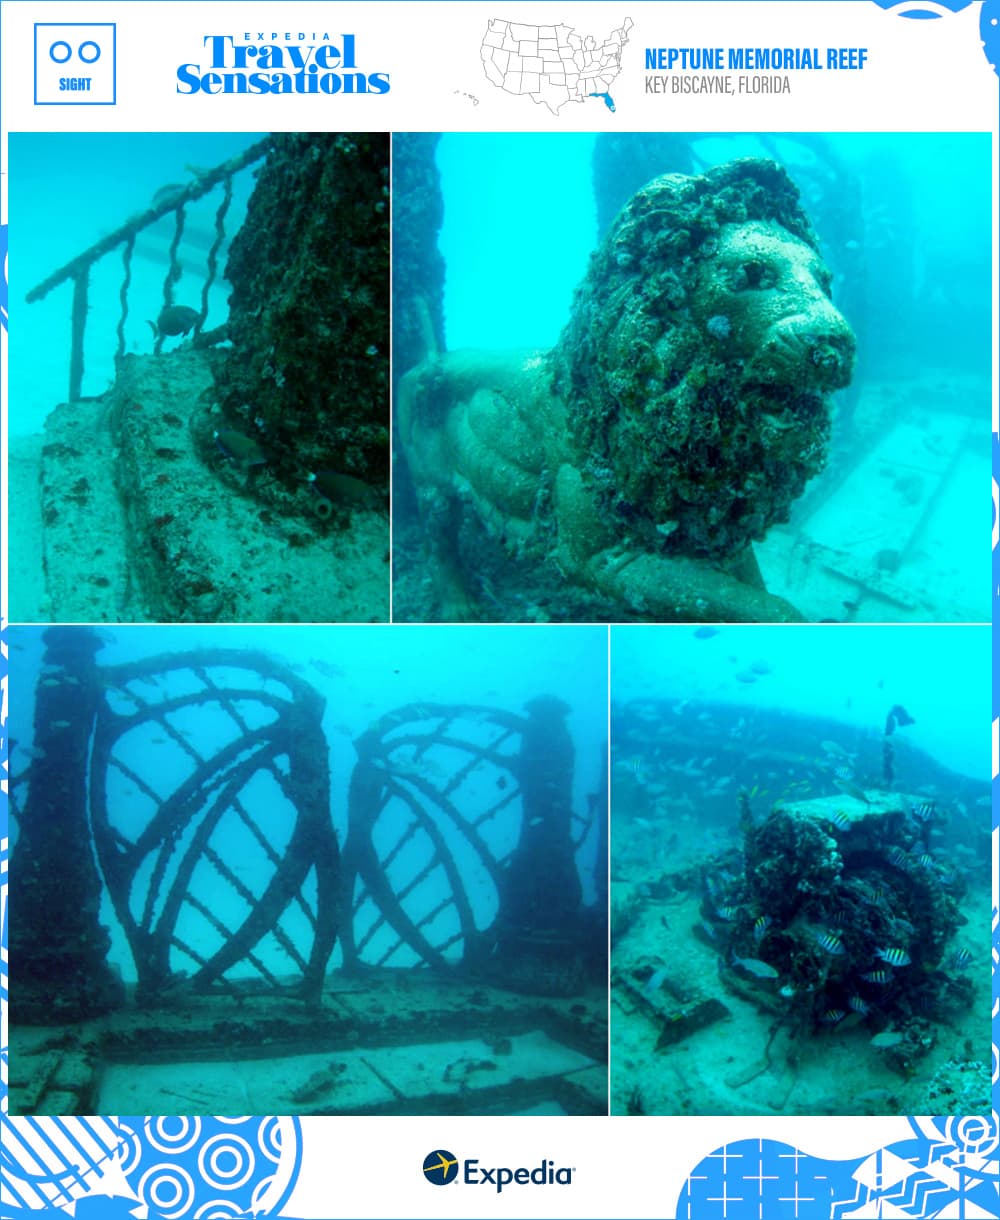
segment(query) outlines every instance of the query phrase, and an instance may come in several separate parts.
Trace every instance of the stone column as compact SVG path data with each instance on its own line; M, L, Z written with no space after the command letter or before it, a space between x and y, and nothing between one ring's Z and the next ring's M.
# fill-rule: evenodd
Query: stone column
M44 665L36 692L33 758L18 840L11 859L11 910L10 931L11 1017L18 1023L60 1023L84 1019L110 1010L123 1002L123 982L108 965L109 931L98 922L102 885L95 866L87 810L88 761L95 713L103 689L94 656L102 645L96 633L86 628L55 627L46 631Z

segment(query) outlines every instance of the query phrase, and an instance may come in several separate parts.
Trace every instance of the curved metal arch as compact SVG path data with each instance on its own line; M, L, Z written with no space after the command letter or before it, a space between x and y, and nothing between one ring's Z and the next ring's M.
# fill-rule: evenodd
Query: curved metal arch
M521 776L523 739L530 720L505 711L480 705L421 703L408 705L381 718L355 742L359 760L351 780L348 808L348 832L344 850L345 898L342 939L345 966L384 963L405 944L425 965L444 968L446 951L461 941L461 966L483 961L493 951L502 932L502 908L507 879L525 831ZM465 871L448 841L448 831L457 832L495 891L497 915L487 927L477 929ZM460 804L460 789L473 772L485 767L496 774L496 793L467 808ZM424 911L407 910L406 899L439 867L447 883L440 898ZM404 881L391 882L388 870L422 834L430 844L430 858L413 866ZM488 824L504 812L512 814L518 804L517 823L508 831L509 846L501 851L489 839ZM458 930L434 937L428 929L448 907L453 907ZM583 828L566 843L571 856L589 832L591 818L577 818ZM365 931L359 932L359 914L367 902L375 906L375 916ZM388 850L376 845L376 829L389 839ZM432 755L453 755L446 770ZM387 947L375 950L375 938L380 934ZM385 819L398 816L405 814L396 826Z
M232 649L206 649L151 658L104 669L105 696L98 709L91 749L89 811L96 852L116 912L135 958L140 990L153 994L175 983L170 964L172 949L196 963L190 986L200 989L227 984L224 973L243 960L272 988L280 981L254 950L269 932L300 974L303 994L318 997L337 934L338 847L330 813L330 784L327 743L320 724L325 703L312 686L265 653ZM115 748L126 735L152 722L184 752L192 768L165 797L132 765L115 756ZM294 810L294 820L285 850L278 852L240 795L247 783L262 771L271 777ZM268 861L271 877L257 893L251 892L212 840L222 823L239 825L250 833ZM108 774L115 769L132 781L156 808L132 836L111 823L108 804ZM214 705L237 731L237 737L210 752L198 748L168 718L172 713ZM227 890L236 894L250 910L232 930L218 916L213 894L198 894L191 888L195 870L204 860ZM223 940L209 956L177 935L177 923L186 906L201 915ZM196 676L201 689L163 698L135 686L179 670ZM211 671L222 669L254 673L287 689L288 698L269 690L228 686L213 679ZM312 930L312 945L302 952L280 925L281 916L294 903ZM237 705L242 702L268 708L276 718L252 729ZM133 711L114 710L107 697L112 689L135 705ZM146 893L140 893L140 871L152 860ZM315 910L307 899L305 885L315 875ZM286 757L287 770L277 764Z

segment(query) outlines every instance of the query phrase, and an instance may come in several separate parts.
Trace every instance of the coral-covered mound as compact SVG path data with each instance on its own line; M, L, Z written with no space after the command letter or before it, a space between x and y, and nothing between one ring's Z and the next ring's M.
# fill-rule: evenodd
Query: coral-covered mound
M847 1018L864 1022L875 1036L889 1030L881 1047L912 1059L932 1045L932 1026L970 1003L973 990L961 960L955 963L952 940L962 920L957 901L964 889L959 872L943 857L927 849L927 823L918 816L929 807L902 795L869 791L864 801L831 796L774 808L763 820L755 821L744 803L744 848L741 856L710 872L703 910L723 949L723 978L752 983L767 1006L796 1018L808 1028L831 1029ZM760 962L769 968L761 985Z

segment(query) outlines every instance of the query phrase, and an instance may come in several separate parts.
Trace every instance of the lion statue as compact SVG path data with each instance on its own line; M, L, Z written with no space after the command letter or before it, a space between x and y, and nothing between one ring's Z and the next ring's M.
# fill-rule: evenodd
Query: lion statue
M830 435L830 393L849 384L856 346L851 328L830 300L830 277L793 183L782 166L766 159L740 159L695 176L668 174L648 182L621 211L576 291L569 321L552 351L432 353L401 379L396 408L401 448L417 497L437 601L432 617L447 620L555 618L624 621L796 621L796 609L765 589L751 546L776 522L788 521L791 505L824 464Z

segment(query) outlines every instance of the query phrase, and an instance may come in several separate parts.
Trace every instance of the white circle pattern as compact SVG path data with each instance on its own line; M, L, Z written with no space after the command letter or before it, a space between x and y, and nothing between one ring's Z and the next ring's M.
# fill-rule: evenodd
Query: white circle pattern
M209 1187L216 1190L234 1190L246 1184L254 1173L255 1161L253 1150L248 1142L240 1136L224 1133L208 1139L199 1151L198 1166L202 1178ZM221 1166L222 1158L233 1159L234 1163L228 1170Z

